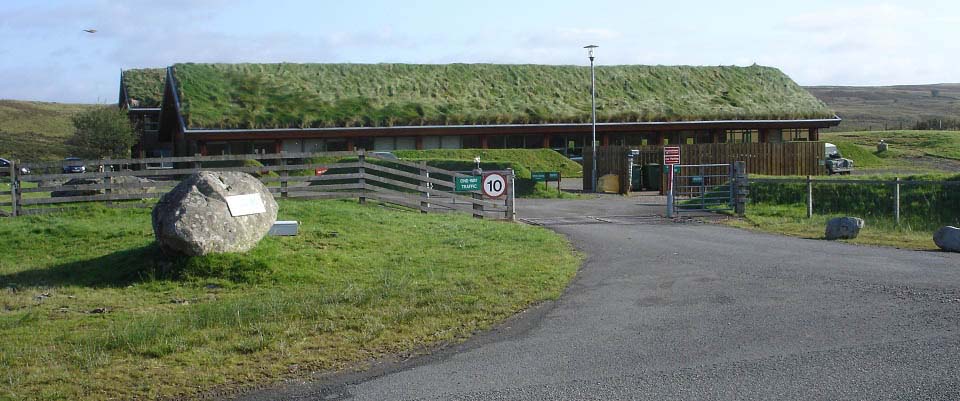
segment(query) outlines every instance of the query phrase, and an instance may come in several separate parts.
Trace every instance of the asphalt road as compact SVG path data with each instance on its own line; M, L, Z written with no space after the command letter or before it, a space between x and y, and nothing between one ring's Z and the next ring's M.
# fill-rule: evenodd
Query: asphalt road
M246 399L314 399L401 400L416 399L517 400L647 399L655 400L758 400L782 399L823 400L851 399L960 400L960 255L858 246L761 234L714 225L673 223L652 219L566 223L561 219L551 228L566 235L589 257L564 296L458 348L395 366L375 369L374 377L346 376L319 383L293 385L248 395ZM636 206L637 200L617 199L623 204L599 210L587 201L559 201L520 205L521 214L542 219L576 214L621 215L620 206L647 216L660 208Z

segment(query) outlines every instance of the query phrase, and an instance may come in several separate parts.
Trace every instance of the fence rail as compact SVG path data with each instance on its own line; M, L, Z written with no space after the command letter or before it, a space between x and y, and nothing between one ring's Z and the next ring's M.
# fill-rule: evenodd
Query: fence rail
M889 202L888 206L895 223L899 225L901 223L902 187L960 187L960 181L903 180L898 177L889 180L867 179L817 179L811 176L804 178L751 178L747 181L751 184L805 184L804 199L807 219L814 216L814 206L816 202L814 185L863 186L879 186L893 188L889 199L875 199L881 206L884 201Z
M152 204L141 201L158 198L176 186L184 176L201 171L234 171L255 174L276 198L307 198L311 199L356 198L362 203L369 199L411 208L425 213L458 211L472 214L476 217L514 220L515 215L513 171L505 171L511 181L504 196L497 199L484 199L480 192L455 192L454 178L465 174L429 166L424 162L413 162L386 158L361 150L349 152L292 153L72 161L71 165L91 166L87 173L63 173L63 163L13 163L5 175L9 179L10 191L0 195L0 216L27 215L69 210L72 204L87 202L104 202L113 207L147 207ZM146 169L147 164L174 164L174 169ZM18 174L20 166L28 166L35 173L27 175ZM338 163L312 162L312 160L342 159ZM265 165L243 165L252 159ZM136 170L129 169L112 170L124 167L140 167Z

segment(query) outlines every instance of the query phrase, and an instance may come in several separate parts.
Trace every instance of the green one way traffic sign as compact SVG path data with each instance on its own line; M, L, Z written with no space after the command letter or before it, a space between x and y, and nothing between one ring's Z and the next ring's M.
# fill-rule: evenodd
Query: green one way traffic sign
M481 190L482 178L481 176L469 176L465 177L454 177L455 189L456 192L462 192L479 191Z

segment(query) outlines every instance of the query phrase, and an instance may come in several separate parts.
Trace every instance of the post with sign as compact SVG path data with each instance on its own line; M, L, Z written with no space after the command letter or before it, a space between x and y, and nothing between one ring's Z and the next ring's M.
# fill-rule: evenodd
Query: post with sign
M664 165L668 167L667 194L667 217L672 218L674 213L674 167L680 165L681 161L681 154L679 146L665 146L663 152Z
M557 181L558 196L561 192L561 173L558 171L550 171L548 172L532 172L531 177L532 181L537 182L544 182L545 184L551 181Z
M508 187L507 175L512 175L512 173L509 169L507 173L499 172L491 172L483 175L483 181L481 186L483 195L489 199L499 199L507 193ZM481 209L482 212L482 205L479 205ZM509 198L506 202L510 202ZM509 204L507 205L509 209Z

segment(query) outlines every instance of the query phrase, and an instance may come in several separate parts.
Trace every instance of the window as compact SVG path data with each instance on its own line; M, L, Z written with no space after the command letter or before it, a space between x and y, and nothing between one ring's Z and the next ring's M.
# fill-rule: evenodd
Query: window
M495 135L487 137L487 144L488 148L495 149L502 149L507 147L507 136L499 135Z
M526 135L524 138L524 148L529 149L535 149L543 147L543 135Z
M396 137L395 150L416 150L416 137Z
M363 149L368 150L373 149L374 145L374 138L370 137L360 137L354 139L354 146L359 149Z
M394 150L394 137L374 137L374 143L373 150L380 151L387 151Z
M206 145L206 155L225 155L230 154L229 147L226 142L208 142Z
M306 139L303 146L304 152L310 152L310 153L326 151L326 144L324 139Z
M440 139L440 148L445 149L458 149L462 148L461 140L461 136L441 136Z
M725 143L756 143L759 139L758 130L728 130L724 132L726 136Z
M422 143L423 149L439 149L441 146L441 137L435 136L426 136L422 138Z
M345 151L349 150L347 144L347 139L327 139L326 142L326 151Z
M282 145L282 151L290 153L298 153L303 151L303 145L302 140L298 139L294 139L290 140L283 140Z
M461 144L462 148L467 149L478 149L482 147L481 140L479 136L474 135L465 136L461 137Z
M784 141L809 141L809 129L782 129L782 137Z

